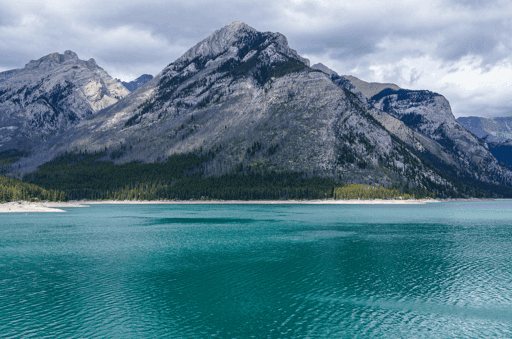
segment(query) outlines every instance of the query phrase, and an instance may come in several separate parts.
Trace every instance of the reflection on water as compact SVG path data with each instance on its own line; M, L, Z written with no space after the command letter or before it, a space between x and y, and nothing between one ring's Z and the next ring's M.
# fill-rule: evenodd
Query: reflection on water
M101 338L168 337L271 338L380 337L389 338L510 337L512 331L512 202L497 202L391 206L218 205L186 205L99 206L73 209L61 214L4 215L0 224L0 337L19 338L61 337L70 338L97 337Z

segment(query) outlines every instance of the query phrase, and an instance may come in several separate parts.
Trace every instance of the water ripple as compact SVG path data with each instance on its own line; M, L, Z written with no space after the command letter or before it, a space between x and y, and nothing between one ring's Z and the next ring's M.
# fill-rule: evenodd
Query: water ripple
M0 337L21 338L81 338L86 337L109 338L154 337L185 338L299 338L379 337L386 338L509 337L512 329L512 225L504 215L507 209L501 208L499 221L484 224L481 218L454 219L442 205L436 205L437 222L400 222L388 209L367 207L293 206L267 208L263 206L211 207L140 206L81 209L56 218L49 216L8 217L13 221L0 228ZM405 211L425 221L430 211L418 206L404 209L392 207L392 211ZM370 223L361 223L357 218L365 218L365 213L373 213ZM374 222L380 217L391 222Z

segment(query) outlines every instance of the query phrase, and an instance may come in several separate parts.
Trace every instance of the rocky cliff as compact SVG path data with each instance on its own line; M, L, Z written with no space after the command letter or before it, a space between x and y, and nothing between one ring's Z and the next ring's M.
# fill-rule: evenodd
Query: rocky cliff
M113 79L91 59L87 61L81 60L73 51L67 51L63 54L53 53L37 60L31 61L23 68L0 73L0 152L12 150L27 151L44 140L48 139L64 131L77 124L85 118L92 116L100 110L109 106L130 93L124 86Z
M374 107L398 119L414 131L434 141L437 145L436 149L424 145L427 151L435 156L449 166L454 175L461 176L490 183L511 185L512 175L510 171L502 167L490 151L488 145L468 131L455 120L448 102L442 95L428 91L418 91L388 88L372 96L369 101Z
M322 64L318 64L311 67L330 75L333 82L353 92L364 104L369 113L396 137L421 154L435 167L444 172L463 180L475 180L489 183L510 185L512 181L511 171L503 168L495 157L494 146L489 149L489 145L475 137L456 121L448 102L443 96L426 90L416 91L403 89L394 84L387 83L369 83L352 76L340 76Z

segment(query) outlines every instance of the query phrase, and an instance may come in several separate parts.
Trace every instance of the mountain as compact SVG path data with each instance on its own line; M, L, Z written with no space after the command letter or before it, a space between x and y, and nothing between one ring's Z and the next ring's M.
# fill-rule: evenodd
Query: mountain
M464 126L469 131L478 137L484 139L488 142L495 143L500 143L512 140L512 117L501 117L489 118L477 117L471 116L473 117L461 117L457 118L457 122Z
M454 175L476 180L498 184L510 184L510 172L501 166L489 150L488 145L468 131L455 120L448 102L442 95L425 90L419 91L389 88L382 91L369 98L370 105L398 119L414 131L434 141L434 145L423 145L430 154L437 157L433 161L442 160L443 165L449 165L446 169Z
M136 90L143 85L147 83L153 79L153 76L149 74L144 74L132 81L128 82L120 82L131 92L132 92Z
M377 120L389 131L429 160L434 166L453 177L458 177L464 181L471 180L482 181L497 184L510 184L510 172L501 166L494 151L496 147L491 147L469 133L455 120L448 102L442 95L425 90L419 91L403 89L394 84L378 83L369 83L352 76L339 76L323 64L311 66L330 75L334 82L342 83L363 102L370 113Z
M488 144L490 152L494 155L497 160L504 166L512 170L512 141L506 141L508 142L495 143L489 142Z
M389 90L397 90L401 89L397 85L389 83L379 83L373 82L369 83L359 79L356 77L347 75L343 77L346 78L355 87L355 91L361 93L366 100L370 99L370 98L384 90L388 89Z
M329 68L321 63L317 63L317 64L311 66L312 69L320 71L329 75L330 76L338 76L337 72Z
M490 151L498 161L506 167L512 170L512 117L499 117L491 118L473 117L460 117L456 120L469 131L486 142Z
M0 155L20 153L26 152L43 141L61 133L104 108L108 107L129 94L127 89L108 75L104 70L97 65L93 58L87 61L81 60L73 51L67 51L63 54L53 53L34 61L30 61L24 68L12 70L0 73Z
M88 119L83 120L71 129L45 142L13 167L15 172L24 173L32 172L40 165L65 153L97 153L103 160L126 164L136 161L147 163L159 162L177 154L212 154L198 168L204 177L240 173L296 172L311 177L328 177L340 182L414 187L440 192L463 192L466 186L475 187L482 184L511 186L512 172L500 166L483 142L475 137L456 122L447 100L438 94L427 91L409 91L392 84L368 83L351 76L342 76L322 65L309 66L309 61L290 48L284 35L270 32L260 32L241 22L235 22L216 31L166 67L148 83Z

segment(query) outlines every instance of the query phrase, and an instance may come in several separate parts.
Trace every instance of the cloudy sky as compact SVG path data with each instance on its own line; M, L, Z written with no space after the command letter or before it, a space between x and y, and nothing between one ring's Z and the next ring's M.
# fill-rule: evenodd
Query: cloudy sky
M371 0L341 1L287 1L265 0L249 2L226 0L220 2L191 0L183 1L147 0L90 0L86 1L0 0L0 71L23 67L28 62L53 52L75 51L81 59L95 58L96 62L114 77L129 81L144 73L155 74L209 34L232 21L242 21L260 31L280 32L288 38L289 45L313 63L321 62L342 75L349 74L371 82L392 82L403 88L426 89L443 94L450 102L455 116L512 116L512 2L487 0L431 1L426 0L376 1Z

